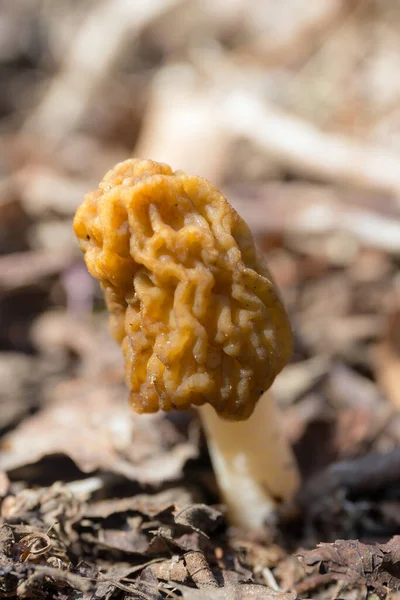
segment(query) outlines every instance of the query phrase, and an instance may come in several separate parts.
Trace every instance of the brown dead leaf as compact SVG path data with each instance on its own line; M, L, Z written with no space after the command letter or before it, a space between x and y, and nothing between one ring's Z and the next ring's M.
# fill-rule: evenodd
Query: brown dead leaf
M146 555L149 545L149 541L148 537L140 532L133 529L102 529L97 537L90 535L83 535L82 539L93 544L98 550L115 550L121 553L133 555L139 554L142 555Z
M205 534L192 531L185 528L180 528L173 525L162 525L156 530L152 529L154 536L151 540L148 549L148 553L152 555L175 554L179 554L190 551L196 551L200 550L207 545L208 539Z
M133 512L141 513L147 517L152 518L172 507L179 511L193 500L192 496L186 488L171 488L156 494L138 494L132 497L117 499L112 499L89 503L84 511L84 516L93 519L104 519L114 514Z
M184 559L187 570L193 582L198 588L203 589L218 588L218 584L214 576L203 552L201 551L190 551L185 553Z
M192 504L193 500L189 492L179 488L173 488L153 495L141 494L133 497L90 503L84 507L84 517L87 523L86 530L81 536L85 541L100 549L116 550L121 553L156 555L170 554L171 548L177 556L189 550L197 551L203 545L207 545L208 541L207 533L213 531L222 521L222 514L211 507L201 504Z
M211 507L204 504L192 504L185 507L175 514L173 521L164 518L163 522L156 530L153 524L151 532L154 536L149 545L148 552L152 554L162 554L166 553L180 554L183 552L199 552L210 546L210 539L208 535L212 533L219 526L223 523L223 514ZM191 568L187 565L189 573Z
M29 418L3 439L0 454L0 468L8 472L23 466L35 463L47 455L62 454L68 456L85 473L101 470L116 473L129 479L151 484L158 484L178 477L186 461L198 455L197 438L187 440L162 414L150 415L136 415L131 412L126 401L126 389L120 384L101 384L79 379L62 383L55 388L48 406L35 415Z
M332 574L333 578L350 584L365 584L382 598L387 596L388 591L400 591L400 536L395 536L386 544L367 545L355 540L338 540L332 544L322 543L314 550L299 553L296 555L309 572L322 565L325 571Z
M113 562L105 572L103 573L97 586L95 598L102 598L106 599L111 598L115 591L121 584L121 582L129 582L128 577L135 571L135 567L127 563L117 563Z
M182 592L184 600L295 600L297 594L284 592L276 592L264 586L253 584L238 584L217 589L195 589L180 585L175 586Z
M224 522L224 518L221 512L205 504L192 504L183 508L176 514L174 519L176 524L187 527L197 532L201 532L206 534L211 533Z
M151 567L154 573L158 579L165 581L172 581L180 583L186 583L190 582L189 574L185 565L184 557L178 558L180 557L176 556L171 559L156 563Z
M269 544L268 546L249 540L237 538L233 538L230 542L231 547L237 552L241 563L242 564L254 570L260 570L265 567L270 568L276 567L279 562L284 559L285 554L282 548L274 544Z
M135 583L135 585L137 592L137 596L138 600L145 598L148 600L163 600L164 597L161 593L159 589L159 583L157 578L155 574L151 568L147 566L140 574L138 578ZM134 591L130 599L135 600L135 593Z

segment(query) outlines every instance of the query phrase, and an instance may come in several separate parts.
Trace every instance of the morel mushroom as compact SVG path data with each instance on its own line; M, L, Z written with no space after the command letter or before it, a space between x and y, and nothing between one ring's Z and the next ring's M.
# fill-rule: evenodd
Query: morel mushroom
M218 190L205 179L173 171L169 166L148 160L130 159L118 164L106 174L98 189L87 194L75 217L74 227L90 273L101 281L110 315L110 326L113 336L122 346L125 362L125 374L133 409L140 413L186 409L192 405L200 406L215 472L233 523L250 527L258 527L279 501L290 499L298 486L298 476L288 445L281 434L271 398L263 398L253 413L259 399L289 359L292 351L292 335L287 315L268 271L257 254L249 228Z

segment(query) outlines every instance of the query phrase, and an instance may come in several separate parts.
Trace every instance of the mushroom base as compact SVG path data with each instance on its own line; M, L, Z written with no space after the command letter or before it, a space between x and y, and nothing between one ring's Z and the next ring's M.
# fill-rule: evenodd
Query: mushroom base
M289 445L279 425L279 414L272 397L266 392L260 399L251 417L246 421L232 422L221 419L210 405L200 406L199 411L207 436L209 450L214 469L223 500L227 506L229 519L232 525L257 530L272 517L278 505L291 500L298 489L300 481L298 471Z

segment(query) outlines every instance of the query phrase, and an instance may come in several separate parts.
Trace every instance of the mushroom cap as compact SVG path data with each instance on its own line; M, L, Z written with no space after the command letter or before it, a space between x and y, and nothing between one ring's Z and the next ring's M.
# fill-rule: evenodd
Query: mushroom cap
M258 399L289 360L292 350L292 333L285 310L269 273L256 251L249 228L219 191L205 179L178 171L174 173L168 165L146 160L130 159L118 164L106 174L98 189L87 194L75 217L74 226L89 272L101 282L110 316L111 333L122 346L125 362L125 374L133 409L140 413L179 409L210 403L220 415L228 419L241 420L250 416Z

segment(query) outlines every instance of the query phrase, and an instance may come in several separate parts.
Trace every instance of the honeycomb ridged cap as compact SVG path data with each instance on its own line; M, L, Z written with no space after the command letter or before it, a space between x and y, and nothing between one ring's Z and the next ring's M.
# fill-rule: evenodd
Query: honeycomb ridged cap
M292 336L289 321L276 288L267 269L258 254L248 227L220 192L207 180L178 171L174 173L168 165L147 160L129 159L117 165L105 175L97 190L87 194L75 217L74 226L89 272L101 282L110 315L111 332L122 347L125 363L125 374L133 410L144 413L160 410L185 409L192 405L211 404L221 416L235 420L245 419L251 414L258 399L289 360L292 350Z

